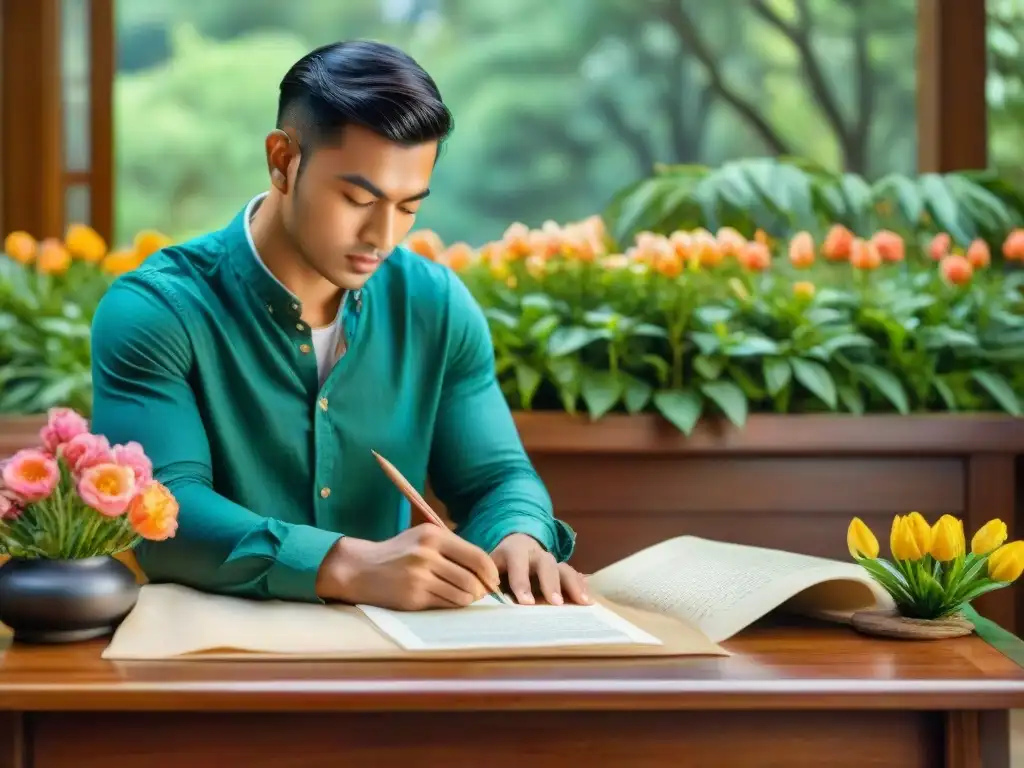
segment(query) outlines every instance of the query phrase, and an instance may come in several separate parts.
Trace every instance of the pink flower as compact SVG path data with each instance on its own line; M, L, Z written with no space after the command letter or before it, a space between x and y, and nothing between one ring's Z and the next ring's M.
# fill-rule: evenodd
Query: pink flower
M124 513L137 490L132 468L111 463L94 465L84 470L78 484L78 493L85 503L102 514L111 517L116 517Z
M7 520L12 520L18 517L21 512L21 499L11 491L6 489L0 488L0 521Z
M153 467L142 446L138 442L132 441L122 445L115 445L113 451L114 463L131 468L134 474L136 488L141 489L148 485L153 478Z
M64 408L56 408L49 411L47 425L40 430L40 438L44 446L50 453L55 454L60 446L78 435L89 431L89 426L86 420L72 409Z
M105 437L86 432L78 435L60 446L59 453L74 473L78 475L91 466L107 463L115 463L114 453Z
M45 498L51 494L59 482L60 473L57 461L51 456L37 449L27 449L18 452L3 466L2 477L4 486L26 502L31 503Z

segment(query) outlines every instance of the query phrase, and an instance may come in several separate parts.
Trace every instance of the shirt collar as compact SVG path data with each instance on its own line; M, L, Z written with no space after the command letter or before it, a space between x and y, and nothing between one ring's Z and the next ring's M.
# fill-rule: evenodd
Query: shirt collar
M230 257L239 276L252 286L268 311L283 317L296 317L301 315L301 304L298 298L274 276L259 255L252 236L251 225L251 216L268 193L264 192L254 196L236 216L227 229ZM360 291L356 291L352 298L358 302L360 298ZM346 302L344 296L339 309L339 316Z

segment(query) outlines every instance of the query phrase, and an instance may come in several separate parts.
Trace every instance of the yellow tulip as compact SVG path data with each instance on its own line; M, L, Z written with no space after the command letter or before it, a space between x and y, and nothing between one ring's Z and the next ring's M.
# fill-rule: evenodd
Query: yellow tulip
M965 552L965 539L962 521L950 515L943 515L931 529L931 544L929 552L937 561L944 562L953 560Z
M914 512L904 517L895 516L890 536L890 548L895 559L906 561L913 561L920 560L929 551L931 542L931 528L919 513Z
M863 557L873 559L879 555L879 544L873 533L860 518L855 517L849 525L847 537L848 548L852 557L857 560Z
M72 224L68 228L65 238L65 245L70 254L75 258L94 264L99 262L107 253L107 244L100 234L90 226L82 224Z
M990 578L996 581L1009 582L1015 581L1024 571L1024 542L1019 540L1001 546L989 555L987 563Z
M998 519L993 519L980 528L972 538L971 547L972 553L978 556L982 556L994 551L1006 541L1008 534L1006 523Z

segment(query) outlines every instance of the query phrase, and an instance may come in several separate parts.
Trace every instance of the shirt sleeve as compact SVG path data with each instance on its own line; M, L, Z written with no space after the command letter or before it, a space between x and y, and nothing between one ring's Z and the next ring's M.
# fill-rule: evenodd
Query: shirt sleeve
M485 315L460 279L449 273L448 332L447 361L432 444L429 473L433 490L445 505L460 534L489 553L509 534L522 533L532 536L561 562L568 560L574 550L575 534L567 524L554 518L551 499L525 452L508 405L497 381L492 341Z
M319 602L314 586L320 564L340 535L310 526L287 523L259 515L214 492L208 439L189 380L194 352L180 315L149 278L133 273L117 281L99 303L92 325L92 364L94 395L92 429L114 443L138 441L153 462L155 478L168 487L180 505L177 536L162 542L142 541L135 552L149 580L172 581L208 591L254 598Z

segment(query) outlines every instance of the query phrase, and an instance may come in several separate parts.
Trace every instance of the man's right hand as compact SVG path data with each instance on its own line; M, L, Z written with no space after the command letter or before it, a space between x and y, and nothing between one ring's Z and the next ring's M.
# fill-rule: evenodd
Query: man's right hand
M470 604L488 593L499 589L500 577L493 560L484 551L448 530L426 522L381 543L344 536L338 541L321 564L316 581L317 594L323 599L403 610L462 607Z

